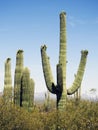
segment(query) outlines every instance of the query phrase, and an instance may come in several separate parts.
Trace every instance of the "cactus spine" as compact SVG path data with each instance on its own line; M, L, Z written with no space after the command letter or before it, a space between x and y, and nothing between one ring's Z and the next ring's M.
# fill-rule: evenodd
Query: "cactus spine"
M83 76L86 63L87 56L88 52L87 50L81 51L81 57L79 67L74 81L72 87L70 87L67 91L66 86L66 62L67 64L66 55L66 23L65 18L66 20L66 14L65 12L61 12L60 17L60 44L59 59L59 63L57 65L57 85L55 85L52 74L50 65L49 58L46 53L46 49L47 49L46 45L42 46L41 49L42 64L44 76L46 84L46 85L48 89L51 93L56 94L57 98L57 106L58 110L65 110L66 106L67 94L70 95L76 92L78 88L79 88L82 81Z
M16 56L16 66L15 71L14 84L14 102L15 104L20 106L21 105L20 102L20 95L21 91L20 93L21 84L21 80L23 69L23 50L18 50Z
M11 59L9 58L7 58L5 62L5 69L4 82L4 95L3 96L5 101L10 101L11 103L12 99L12 84L11 71Z

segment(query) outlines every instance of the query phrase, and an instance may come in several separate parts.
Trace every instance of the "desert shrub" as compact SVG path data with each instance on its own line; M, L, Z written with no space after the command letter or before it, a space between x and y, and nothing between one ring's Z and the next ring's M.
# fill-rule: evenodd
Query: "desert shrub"
M65 111L61 112L59 112L52 108L49 112L41 111L36 107L33 111L34 112L29 112L23 108L18 107L11 103L6 103L2 100L4 99L0 99L0 130L56 130L58 127L58 130L98 130L98 102L94 102L82 100L78 105L75 105L74 101L70 100L69 100Z

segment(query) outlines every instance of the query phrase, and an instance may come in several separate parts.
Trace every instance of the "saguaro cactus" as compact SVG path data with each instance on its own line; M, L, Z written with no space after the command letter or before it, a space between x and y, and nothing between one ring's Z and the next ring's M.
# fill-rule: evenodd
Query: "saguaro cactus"
M21 87L20 102L20 106L21 106L31 111L32 107L33 109L34 99L34 83L33 79L30 79L30 72L28 68L26 68L28 67L24 68L21 80Z
M74 94L74 96L76 104L78 104L80 99L81 99L81 84L79 88ZM77 76L75 75L74 75L75 77Z
M46 85L48 89L51 93L56 94L57 98L57 106L58 110L65 110L66 106L67 94L70 95L74 93L80 86L83 76L86 63L87 56L88 52L87 50L81 51L81 58L78 70L74 81L72 87L70 87L67 91L66 86L66 62L67 64L66 55L66 24L65 17L66 19L66 14L65 12L61 12L60 17L60 44L59 59L59 63L57 65L57 85L55 85L52 74L50 65L49 58L46 53L46 47L47 49L46 45L42 46L41 45L41 50L42 64L44 76L46 84Z
M31 110L34 105L34 95L35 83L33 79L31 77L30 82L30 93L29 104L29 108L31 108Z
M74 94L75 101L78 102L81 98L81 86Z
M46 111L49 111L50 105L50 92L48 90L46 94L45 92L45 99L44 106Z
M18 50L16 56L16 66L15 71L14 84L14 102L15 104L20 106L20 92L21 84L21 80L23 69L23 50Z
M12 101L12 83L11 70L11 59L9 58L7 58L5 62L5 69L4 82L4 93L3 98L4 96L5 101Z
M24 69L21 80L21 96L20 94L21 100L21 104L20 102L21 106L22 106L26 108L30 107L29 106L29 101L30 87L30 73L28 68L27 67L25 68Z

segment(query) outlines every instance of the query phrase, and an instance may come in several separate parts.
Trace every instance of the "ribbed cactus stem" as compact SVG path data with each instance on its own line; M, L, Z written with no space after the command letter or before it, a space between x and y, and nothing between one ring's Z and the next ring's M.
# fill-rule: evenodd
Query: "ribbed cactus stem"
M65 12L61 12L60 15L60 46L59 59L59 64L63 64L61 65L65 66L66 69L66 13Z
M16 56L16 66L15 70L14 83L14 102L15 104L20 106L20 92L21 84L21 80L23 69L23 50L18 50Z
M20 94L21 100L20 99L21 103L20 101L21 105L21 106L28 109L29 105L30 89L30 73L28 68L26 68L28 67L24 68L21 80L21 96Z
M11 60L12 59L8 58L7 59L5 62L5 69L4 82L4 99L7 101L12 101L12 83L11 70Z
M21 89L20 102L20 106L25 108L29 111L32 111L34 104L34 84L35 86L34 80L30 78L30 72L28 68L26 66L23 71L23 73L21 79Z
M81 84L79 88L74 94L74 97L76 102L80 100L81 98ZM74 75L75 77L77 76L75 75Z
M61 12L60 15L60 44L59 59L59 64L57 66L57 82L59 90L60 91L57 95L57 105L58 109L64 109L66 106L67 93L66 88L66 14L65 12Z
M65 89L66 92L66 13L65 12L61 12L60 15L60 44L59 59L59 64L57 66L57 70L59 78L58 76L57 79L58 85L60 83L63 87L63 91ZM62 82L61 84L61 80L62 78ZM60 77L59 75L60 73Z
M34 95L35 83L33 79L31 77L30 82L30 92L29 105L30 108L34 106Z

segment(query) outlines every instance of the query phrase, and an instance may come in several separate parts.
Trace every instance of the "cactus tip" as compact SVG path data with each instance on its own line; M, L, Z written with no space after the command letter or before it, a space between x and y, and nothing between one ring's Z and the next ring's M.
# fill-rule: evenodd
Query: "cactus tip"
M63 10L60 14L60 16L65 15L66 15L66 12L64 11Z
M11 59L12 58L7 58L7 62L9 62Z
M17 52L17 54L19 54L25 51L21 50L20 48Z
M44 45L42 47L41 45L41 50L45 50L46 52L47 47L48 46Z
M82 49L81 54L83 54L87 55L88 54L88 50L83 50Z

